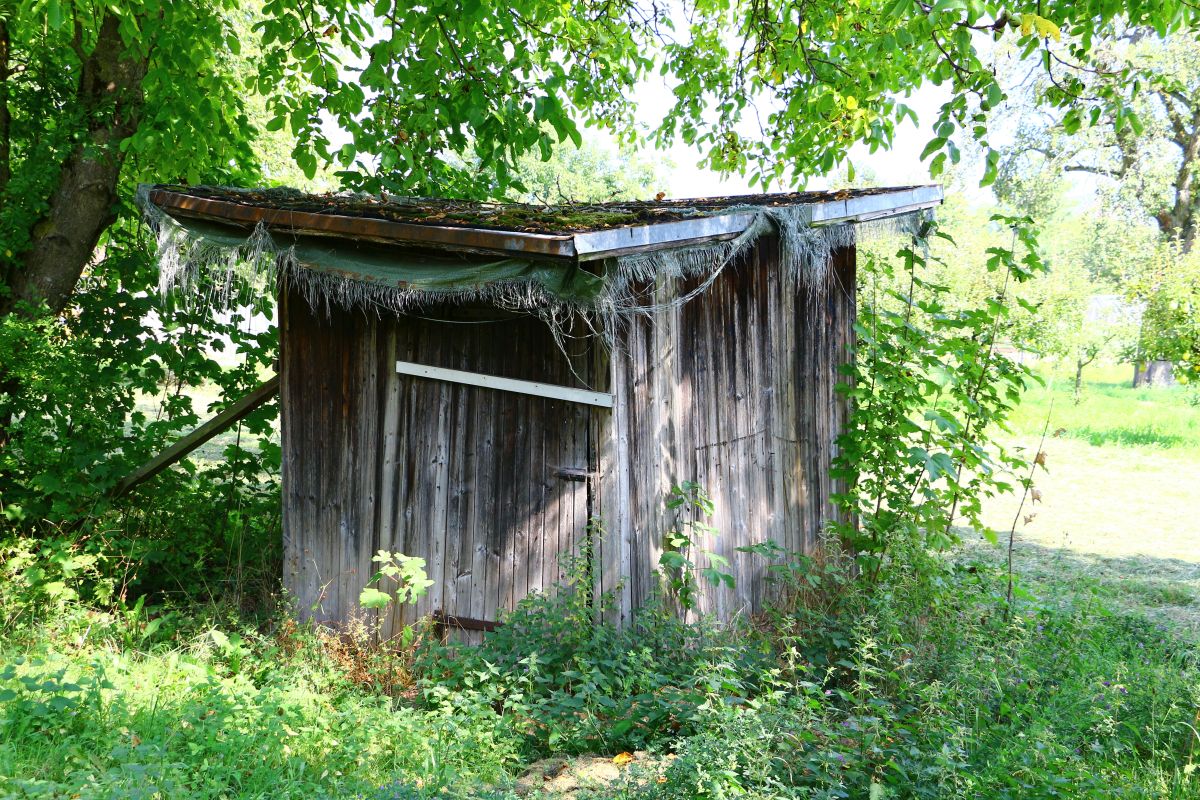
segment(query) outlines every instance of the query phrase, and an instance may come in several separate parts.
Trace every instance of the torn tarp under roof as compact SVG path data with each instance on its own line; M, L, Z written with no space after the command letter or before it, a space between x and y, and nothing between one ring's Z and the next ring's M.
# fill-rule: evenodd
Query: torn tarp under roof
M661 279L702 277L702 289L732 260L761 236L775 231L780 237L781 268L794 271L804 286L821 282L832 250L854 243L862 225L906 226L942 200L941 187L930 186L558 206L483 203L441 199L306 194L288 189L239 189L208 187L142 186L138 197L158 237L163 289L194 287L202 275L218 278L217 302L235 302L238 288L278 279L298 290L315 307L341 306L400 311L429 303L482 301L505 308L557 315L561 311L609 315L647 308L640 284Z

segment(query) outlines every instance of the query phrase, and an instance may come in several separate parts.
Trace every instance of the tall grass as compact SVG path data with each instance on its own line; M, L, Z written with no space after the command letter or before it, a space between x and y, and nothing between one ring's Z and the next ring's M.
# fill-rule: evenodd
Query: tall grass
M1138 446L1200 452L1200 387L1180 386L1132 389L1130 370L1123 365L1102 365L1087 372L1079 403L1075 402L1073 383L1065 371L1048 367L1039 370L1045 386L1030 386L1012 418L1012 430L1019 435L1031 436L1039 432L1049 413L1051 431L1060 431L1059 435L1084 441L1095 446Z

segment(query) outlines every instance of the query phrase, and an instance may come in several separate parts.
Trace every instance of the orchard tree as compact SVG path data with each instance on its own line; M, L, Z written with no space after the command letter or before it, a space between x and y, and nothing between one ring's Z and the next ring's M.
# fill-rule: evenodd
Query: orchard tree
M1122 91L1135 116L1123 116L1110 109L1098 113L1095 125L1083 130L1056 115L1029 115L1012 151L1012 169L1043 176L1048 169L1097 175L1109 189L1116 204L1149 217L1166 238L1178 239L1181 252L1187 254L1195 246L1200 216L1200 41L1193 30L1163 38L1144 28L1130 28L1096 49L1093 55L1094 71L1087 81L1088 90L1110 85Z
M1127 295L1144 307L1133 354L1137 364L1165 363L1172 365L1172 375L1186 381L1200 381L1200 252L1183 253L1179 240L1166 240L1143 254L1139 268L1127 286ZM1142 382L1154 385L1153 375L1142 375Z
M1134 386L1171 383L1174 364L1188 372L1189 325L1176 317L1176 310L1189 308L1188 278L1200 220L1200 50L1195 30L1164 37L1146 28L1130 27L1099 43L1092 52L1092 70L1083 81L1089 93L1106 86L1123 93L1134 116L1123 115L1115 108L1094 111L1094 124L1082 130L1065 115L1028 104L1016 140L1002 160L998 188L1002 196L1027 209L1037 205L1039 194L1060 185L1063 172L1098 176L1103 216L1118 235L1098 238L1079 256L1092 262L1107 261L1106 275L1130 304L1147 309L1135 344L1124 349L1135 365ZM1159 242L1140 236L1139 216L1158 229Z
M567 146L556 149L548 160L543 160L539 154L527 154L519 159L516 165L516 176L523 190L510 192L512 198L519 201L543 205L593 203L610 201L646 199L654 196L665 188L669 166L649 159L637 153L613 153L589 141L579 147Z

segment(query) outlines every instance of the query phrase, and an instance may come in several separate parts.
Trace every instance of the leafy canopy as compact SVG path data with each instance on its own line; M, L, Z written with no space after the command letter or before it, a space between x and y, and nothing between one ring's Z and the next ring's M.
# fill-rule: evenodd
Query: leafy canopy
M899 124L916 116L903 98L929 83L951 89L924 153L933 174L957 160L967 139L982 143L988 182L994 177L998 158L988 143L991 118L1007 96L994 68L992 41L1009 42L1026 57L1038 59L1047 78L1037 101L1061 110L1067 130L1103 119L1138 129L1140 123L1122 81L1088 82L1086 68L1098 43L1133 25L1165 34L1196 25L1199 10L1183 0L1054 0L1021 6L995 0L788 0L784 1L692 0L668 6L631 0L520 0L500 6L439 0L417 5L384 0L267 0L257 17L251 89L269 100L268 129L289 129L295 136L294 160L310 178L325 164L336 165L349 187L397 193L500 194L521 183L512 166L527 152L548 158L556 143L580 140L580 125L598 126L629 142L641 135L633 116L639 82L659 73L673 86L674 99L649 137L660 146L679 139L699 146L712 169L745 173L764 187L776 181L797 182L845 163L852 144L887 149ZM95 5L69 0L22 0L6 13L29 28L22 35L47 52L84 52L106 14L120 18L123 45L147 57L145 118L127 144L164 178L201 179L191 157L197 147L222 151L224 164L246 163L246 104L228 68L228 57L240 54L243 37L228 20L245 12L236 0L204 5L136 0ZM462 168L478 160L484 172Z
M373 191L499 194L520 183L511 167L524 152L548 157L556 142L579 141L581 124L607 129L628 143L640 136L633 114L639 83L658 72L673 86L674 100L650 135L658 146L680 139L703 149L707 165L719 171L744 173L764 187L778 180L795 183L845 162L851 145L864 142L872 151L891 146L897 125L916 116L903 98L929 83L951 89L924 153L933 174L958 160L966 139L980 143L986 153L984 182L994 179L999 156L988 143L991 120L1007 96L993 65L994 41L1009 42L1027 59L1036 59L1048 78L1037 102L1060 110L1068 131L1104 119L1139 129L1126 84L1146 79L1122 70L1104 83L1087 82L1087 67L1096 44L1133 25L1163 34L1196 26L1199 10L1183 0L1056 0L1023 6L992 0L795 0L781 1L690 0L670 7L632 2L519 0L500 7L473 2L411 5L382 0L370 5L354 0L270 1L259 28L267 47L256 89L271 98L274 128L289 126L298 139L294 158L310 176L324 161L338 164L348 185ZM444 157L450 154L479 161L489 174L485 184ZM349 140L339 146L322 120L330 118Z
M975 140L986 154L985 184L995 177L998 155L988 143L992 121L1007 95L995 68L996 42L1011 44L1025 60L1035 59L1049 79L1037 102L1063 111L1065 127L1075 129L1104 115L1122 124L1138 125L1121 90L1121 77L1083 92L1090 56L1097 43L1130 25L1149 28L1161 34L1196 23L1197 10L1187 2L1126 2L1122 0L1058 1L1021 4L983 0L853 0L846 2L739 3L696 1L683 42L667 44L664 72L678 77L677 100L658 133L661 140L678 135L705 148L709 165L720 170L748 171L761 185L827 172L845 159L852 144L864 143L873 151L890 147L897 124L917 117L903 99L926 84L949 88L951 94L935 120L935 134L922 152L935 176L949 163L958 163L964 140ZM713 117L703 115L706 102L717 110Z

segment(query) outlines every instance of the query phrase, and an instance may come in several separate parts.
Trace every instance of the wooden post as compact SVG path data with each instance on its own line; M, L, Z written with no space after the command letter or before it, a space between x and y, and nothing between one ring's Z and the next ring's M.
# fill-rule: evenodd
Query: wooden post
M200 446L245 417L279 392L279 375L274 375L263 384L169 447L122 479L110 493L111 497L120 497L183 458Z

